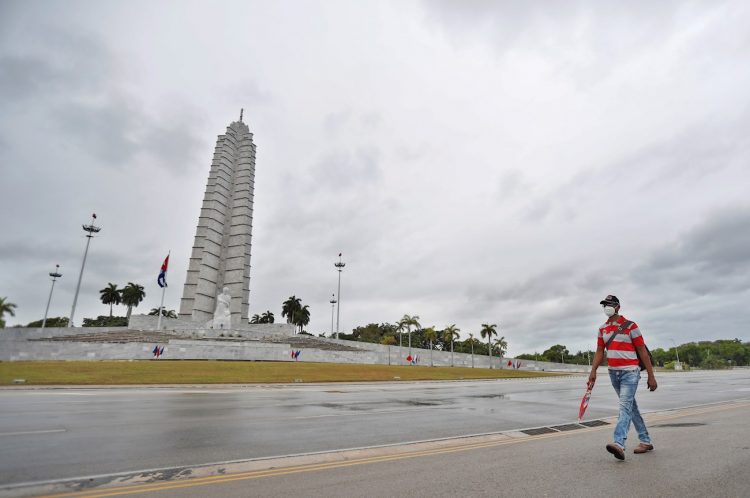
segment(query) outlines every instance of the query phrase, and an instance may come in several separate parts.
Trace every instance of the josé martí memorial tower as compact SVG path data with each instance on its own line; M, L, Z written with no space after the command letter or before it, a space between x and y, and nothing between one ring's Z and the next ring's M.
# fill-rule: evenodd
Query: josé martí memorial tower
M248 127L243 121L243 111L241 111L239 120L231 123L224 134L218 136L200 214L180 306L179 318L208 323L217 311L217 297L226 288L230 297L231 325L247 324L248 318L251 248L256 147Z

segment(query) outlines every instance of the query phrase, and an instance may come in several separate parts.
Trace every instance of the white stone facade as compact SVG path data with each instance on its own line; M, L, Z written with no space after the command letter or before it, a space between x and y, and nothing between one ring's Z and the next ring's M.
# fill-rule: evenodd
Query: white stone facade
M230 124L225 134L218 137L197 228L179 312L180 318L203 323L207 322L214 317L217 296L226 286L231 296L230 312L232 325L239 325L248 322L251 247L256 147L248 126L240 120Z

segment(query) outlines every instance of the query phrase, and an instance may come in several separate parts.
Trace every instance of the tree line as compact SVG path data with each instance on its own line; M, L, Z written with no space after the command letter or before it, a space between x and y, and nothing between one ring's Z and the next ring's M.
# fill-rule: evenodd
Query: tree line
M476 337L474 333L469 333L467 339L458 341L460 329L454 324L439 328L435 326L422 327L419 316L406 314L395 323L371 323L367 325L354 328L351 334L339 333L339 339L382 344L390 346L399 345L409 351L414 348L452 352L502 357L507 352L508 344L504 337L498 337L497 324L481 324L478 334L484 341Z
M729 368L733 366L750 366L750 342L743 343L740 339L735 338L731 340L727 339L712 341L689 342L668 349L656 348L651 351L656 366L673 369L678 357L684 368L695 367L703 369L716 369ZM523 354L516 356L520 359L576 364L582 365L589 364L594 355L594 350L580 351L571 355L566 346L557 344L541 353Z

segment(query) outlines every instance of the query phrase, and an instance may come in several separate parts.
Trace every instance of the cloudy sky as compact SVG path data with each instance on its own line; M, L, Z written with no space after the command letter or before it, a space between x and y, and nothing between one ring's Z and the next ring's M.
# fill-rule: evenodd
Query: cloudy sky
M685 2L525 1L43 2L6 0L0 3L0 294L19 307L10 325L42 318L52 269L59 263L64 276L56 288L49 315L69 315L85 242L81 227L95 211L103 231L91 244L76 318L108 313L97 294L108 283L143 283L148 297L137 311L146 312L159 304L158 269L168 250L172 255L166 305L177 310L215 141L242 109L258 146L251 286L251 314L270 310L280 316L280 302L294 293L312 308L311 333L330 332L337 253L343 252L341 330L373 322L394 322L405 313L420 315L423 326L457 324L463 335L495 322L515 355L563 343L573 350L593 347L597 325L604 320L598 301L611 292L621 297L624 314L639 323L650 346L737 337L750 341L750 91L750 4L742 1Z

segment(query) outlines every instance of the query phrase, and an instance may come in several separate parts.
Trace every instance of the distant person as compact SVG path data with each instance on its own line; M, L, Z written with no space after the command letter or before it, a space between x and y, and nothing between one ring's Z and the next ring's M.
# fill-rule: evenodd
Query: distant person
M650 436L635 400L635 395L641 375L639 364L639 356L642 360L648 373L647 386L650 391L657 390L657 383L644 340L636 323L628 320L619 314L620 308L619 298L610 294L600 303L608 320L598 329L597 347L588 381L592 388L596 380L596 372L603 360L606 348L610 380L619 398L619 416L614 432L614 442L606 445L606 450L620 460L625 460L625 444L631 421L637 431L640 443L633 451L637 454L645 453L654 449Z

